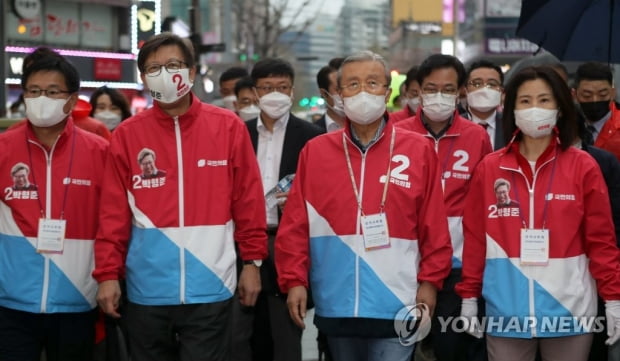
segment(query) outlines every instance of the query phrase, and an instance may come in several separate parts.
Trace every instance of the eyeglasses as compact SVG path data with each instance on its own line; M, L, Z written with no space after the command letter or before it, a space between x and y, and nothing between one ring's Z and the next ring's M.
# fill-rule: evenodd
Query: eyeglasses
M349 94L359 93L362 89L369 90L372 94L386 87L386 84L382 84L374 80L370 80L363 83L358 81L354 81L340 87L340 89Z
M23 96L26 98L36 98L42 95L43 94L48 97L51 98L58 98L62 97L62 94L67 94L71 93L71 92L53 88L49 89L29 88L24 90L24 92Z
M449 87L445 87L447 88L440 89L429 87L427 88L423 88L422 90L422 94L426 94L433 95L438 93L441 92L442 94L455 95L457 94L458 90L457 88Z
M158 76L161 72L162 68L165 68L167 72L171 74L178 73L179 71L187 66L187 63L179 60L172 60L163 65L157 64L153 64L149 65L145 68L145 72L147 76L151 77Z
M270 93L274 91L277 91L281 93L288 93L292 88L292 86L288 85L284 85L280 86L256 86L254 87L262 93Z
M256 103L253 99L247 98L240 98L242 99L238 99L237 102L238 105L243 107L251 105Z
M478 89L484 87L496 90L498 90L501 88L501 84L497 81L493 80L489 80L486 82L480 79L475 79L468 82L467 85L473 88Z

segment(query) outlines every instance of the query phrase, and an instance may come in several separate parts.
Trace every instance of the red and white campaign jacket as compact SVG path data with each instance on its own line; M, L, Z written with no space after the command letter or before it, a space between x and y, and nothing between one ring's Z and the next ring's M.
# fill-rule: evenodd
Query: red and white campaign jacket
M451 125L439 139L435 139L428 131L421 120L422 108L420 107L416 116L398 122L397 126L423 135L434 148L438 156L442 182L444 198L453 250L452 268L461 268L463 238L462 219L465 198L474 169L484 156L492 152L492 148L489 137L484 128L463 118L456 111Z
M10 130L0 134L0 187L2 191L2 199L0 203L0 306L12 309L34 313L87 312L95 307L96 281L90 276L94 266L93 246L98 224L98 214L105 159L109 142L99 136L77 128L69 117L64 129L52 147L48 149L37 139L29 122L25 122ZM38 253L36 248L39 221L42 217L66 220L65 236L62 253ZM28 185L20 185L12 178L12 168L27 166Z
M450 270L451 249L438 173L437 158L431 146L420 135L401 129L396 129L389 120L378 140L363 153L351 140L348 119L344 129L319 136L309 141L301 152L295 179L287 201L275 244L275 258L280 288L285 292L295 286L311 284L317 316L339 318L359 317L391 320L402 307L415 304L418 282L428 281L440 289ZM385 206L390 244L387 248L366 251L361 228L361 212L357 203L344 151L343 133L364 214L368 215L379 213L385 182L389 182ZM395 146L390 160L389 149L393 132L395 132ZM386 178L389 163L391 170Z
M234 240L238 243L242 259L248 260L263 259L267 254L264 196L258 167L247 129L241 120L231 112L202 102L193 95L191 106L185 114L173 117L166 114L156 103L153 107L121 123L113 133L107 162L101 209L100 228L95 246L96 258L95 278L100 282L124 277L126 267L127 290L129 301L145 305L163 305L218 302L232 297L236 284L235 254ZM151 152L154 165L147 175L138 161L145 152Z
M604 300L620 300L620 275L619 256L606 186L598 164L589 154L573 147L562 150L555 139L537 161L533 173L529 163L519 152L519 143L515 141L504 148L486 157L477 167L467 197L464 218L465 241L464 246L462 280L456 287L457 293L464 298L483 296L486 302L486 314L496 318L505 317L504 322L510 322L509 317L533 319L528 327L507 328L502 324L487 331L491 334L504 337L558 337L588 332L588 328L578 324L558 328L554 321L596 315L597 300L596 285ZM549 233L549 261L547 266L523 265L520 259L521 231L525 227L532 229L547 229ZM494 185L498 179L510 182L510 202L500 204L494 190Z

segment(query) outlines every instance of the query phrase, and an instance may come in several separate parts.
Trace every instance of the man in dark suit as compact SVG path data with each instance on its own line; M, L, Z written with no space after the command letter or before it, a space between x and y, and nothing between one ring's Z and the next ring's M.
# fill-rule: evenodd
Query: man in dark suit
M500 67L489 61L485 60L480 60L473 63L468 70L466 83L467 105L467 111L460 115L484 127L489 135L493 149L497 150L504 147L506 143L503 132L502 120L502 116L498 109L502 98L504 75Z
M326 132L330 132L342 128L344 121L344 111L342 99L338 94L337 81L337 72L344 58L334 58L329 63L329 64L320 69L317 75L317 84L322 98L324 99L326 107L326 112L314 123Z
M261 111L259 117L246 122L254 148L256 152L265 193L276 186L277 182L285 176L296 172L298 156L307 141L324 132L310 123L295 117L290 111L292 105L294 74L292 66L283 59L263 59L254 65L251 75ZM276 271L273 261L273 245L279 221L280 212L284 209L287 193L278 194L279 206L267 210L267 219L269 239L269 256L263 263L261 270L262 291L255 309L254 333L253 338L254 360L301 361L301 340L302 330L294 324L289 315L286 303L286 295L282 295L277 285Z

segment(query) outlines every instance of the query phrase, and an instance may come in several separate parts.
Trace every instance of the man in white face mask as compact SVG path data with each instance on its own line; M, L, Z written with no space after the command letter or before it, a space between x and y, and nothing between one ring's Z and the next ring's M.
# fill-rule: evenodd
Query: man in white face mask
M404 91L401 95L401 101L403 101L403 109L390 114L390 120L396 122L415 116L418 111L420 103L420 86L416 78L418 69L418 66L414 66L407 71L406 77Z
M427 320L435 305L436 290L449 272L451 251L438 171L438 163L432 147L419 135L396 128L388 118L386 104L391 94L389 69L381 56L370 51L363 51L347 57L338 71L339 93L343 99L346 118L343 129L325 134L310 141L299 156L299 172L293 184L276 243L276 259L281 290L288 293L289 313L299 327L303 328L308 297L307 288L311 285L316 305L314 324L326 335L333 358L342 361L410 361L415 341L427 335L428 328L422 327L417 336L400 332L402 324L394 319L396 314L410 306L423 303Z
M266 194L275 187L279 180L296 172L299 153L308 140L322 133L321 129L310 123L298 118L291 113L293 98L294 70L289 62L278 58L268 58L255 63L251 73L260 112L259 117L246 122L259 165L264 193ZM278 227L281 212L285 207L288 192L276 193L280 206L267 207L267 229L270 254L261 267L262 290L260 297L269 310L266 314L264 309L256 309L255 317L266 320L255 327L254 333L257 337L272 334L268 342L273 339L273 354L261 354L266 349L257 350L261 355L260 359L289 360L301 360L301 340L302 330L293 323L288 314L285 297L277 287L276 272L273 260L273 244ZM243 359L242 356L234 354L232 359ZM240 349L241 346L233 346L233 353ZM236 335L233 342L242 343ZM233 330L233 334L237 333L241 328Z
M462 115L485 128L490 138L492 146L496 150L504 147L505 143L502 122L502 115L499 109L503 95L503 87L504 75L500 67L489 61L485 60L480 60L471 64L468 70L466 85L467 101L467 112Z
M251 77L248 76L239 80L235 85L234 91L236 99L234 103L235 110L239 117L245 121L257 118L260 113L260 109L258 106L258 100L254 88L254 83Z
M421 110L416 117L400 121L397 125L423 135L436 151L441 167L441 180L453 249L452 270L437 298L437 309L436 316L447 317L459 317L460 298L455 294L454 285L460 278L463 242L462 220L465 198L473 171L480 160L492 150L488 135L483 128L461 117L456 109L459 91L465 83L465 67L456 57L440 54L436 54L428 57L418 68L417 78L421 88ZM472 360L482 360L484 355L475 353L484 349L483 345L476 345L477 340L470 336L462 333L456 333L449 328L442 331L439 322L433 318L432 342L436 357L440 360L458 360L466 349L474 353Z
M91 276L93 269L93 246L97 230L100 199L108 141L78 128L70 114L77 101L80 81L77 69L59 54L47 48L39 48L25 57L21 83L25 104L26 121L18 124L11 130L0 134L0 142L3 150L0 154L0 183L3 221L0 225L0 326L0 360L36 360L45 352L46 360L92 360L97 313L95 297L96 285Z
M317 84L322 98L324 99L326 107L326 112L317 120L315 124L322 128L324 131L329 132L342 128L344 121L344 107L342 99L338 93L337 82L337 72L344 58L335 58L330 61L329 65L321 68L317 74Z
M234 89L237 82L241 79L248 76L248 72L245 68L241 67L231 67L224 71L221 75L219 81L219 91L222 98L219 101L218 105L222 107L230 110L235 111L234 103L237 99L235 95Z
M113 318L122 316L127 324L133 361L164 361L175 359L230 360L230 319L234 302L253 307L260 291L260 263L267 255L265 209L259 171L247 130L241 120L231 112L203 102L190 91L196 75L195 58L192 45L176 35L166 32L151 37L141 47L137 61L141 76L154 100L154 106L119 124L114 131L100 209L101 231L95 246L96 268L92 276L99 282L97 300L102 310ZM123 310L119 309L121 293L119 281L123 276L127 280L127 301ZM245 263L238 278L234 277L237 253ZM145 150L154 156L144 158ZM152 169L156 157L157 172Z

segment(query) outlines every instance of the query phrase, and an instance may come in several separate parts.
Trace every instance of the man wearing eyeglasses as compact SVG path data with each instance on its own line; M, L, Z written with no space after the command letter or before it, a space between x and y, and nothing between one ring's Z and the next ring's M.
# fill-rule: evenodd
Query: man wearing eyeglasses
M97 230L97 221L104 166L108 143L105 139L77 128L70 114L77 101L80 82L78 71L66 59L48 48L39 48L24 59L22 84L27 120L1 135L0 170L0 187L3 191L0 206L1 217L0 228L0 360L39 360L42 354L50 361L71 361L92 360L95 337L96 304L95 295L97 286L91 275L93 268L93 246Z
M92 275L99 283L97 301L105 313L116 318L122 315L128 329L131 359L135 361L202 360L229 360L230 349L232 298L237 287L235 241L245 264L238 281L238 296L243 305L254 306L260 287L259 263L267 256L264 196L260 184L260 175L247 131L242 121L230 111L201 102L190 90L196 74L193 49L181 38L170 33L162 33L147 40L141 48L137 61L141 76L154 100L154 106L121 123L115 130L106 168L100 213L100 227L95 247L96 268ZM140 163L135 161L145 149L156 155L158 167L167 170L164 177L144 178ZM128 304L121 310L119 279L126 277Z
M467 100L467 112L462 115L485 128L490 138L494 151L505 147L506 141L503 132L502 119L502 115L498 108L502 100L504 75L500 67L490 61L484 60L480 60L471 64L468 70L466 86Z
M461 333L456 333L449 327L443 331L437 317L458 317L460 313L461 299L454 291L454 286L460 279L462 264L463 237L462 222L464 199L468 189L472 173L477 164L484 156L492 151L489 136L483 128L461 117L456 109L460 89L464 86L466 73L463 65L456 57L440 54L434 54L425 59L418 69L417 78L421 88L421 105L415 117L409 118L396 124L401 127L422 134L434 148L439 159L443 193L453 250L452 269L437 297L437 306L433 323L431 342L438 360L468 360L467 355L471 344L476 343L472 336Z
M302 150L297 176L294 182L276 241L276 258L279 285L288 295L289 314L298 326L304 328L307 304L310 299L307 290L311 285L316 309L314 323L327 337L331 353L337 361L409 361L414 349L414 342L425 335L423 331L417 336L410 327L403 328L399 315L423 303L426 317L433 312L436 293L449 271L451 250L439 179L437 158L432 148L420 135L393 127L385 107L391 93L389 68L381 56L364 50L345 59L338 71L338 91L343 100L346 118L343 128L311 140Z
M259 165L264 194L270 191L285 176L296 172L299 153L307 141L324 132L319 128L294 116L291 112L293 97L294 71L290 63L282 59L268 58L256 63L251 72L260 113L258 117L246 122ZM280 205L266 209L267 232L269 237L269 256L261 267L262 290L255 314L256 319L254 333L254 339L265 337L264 341L254 342L255 347L254 352L264 359L279 361L301 361L301 340L302 330L294 324L288 315L286 296L281 293L277 286L276 270L273 261L273 246L281 213L285 208L288 192L276 194Z

